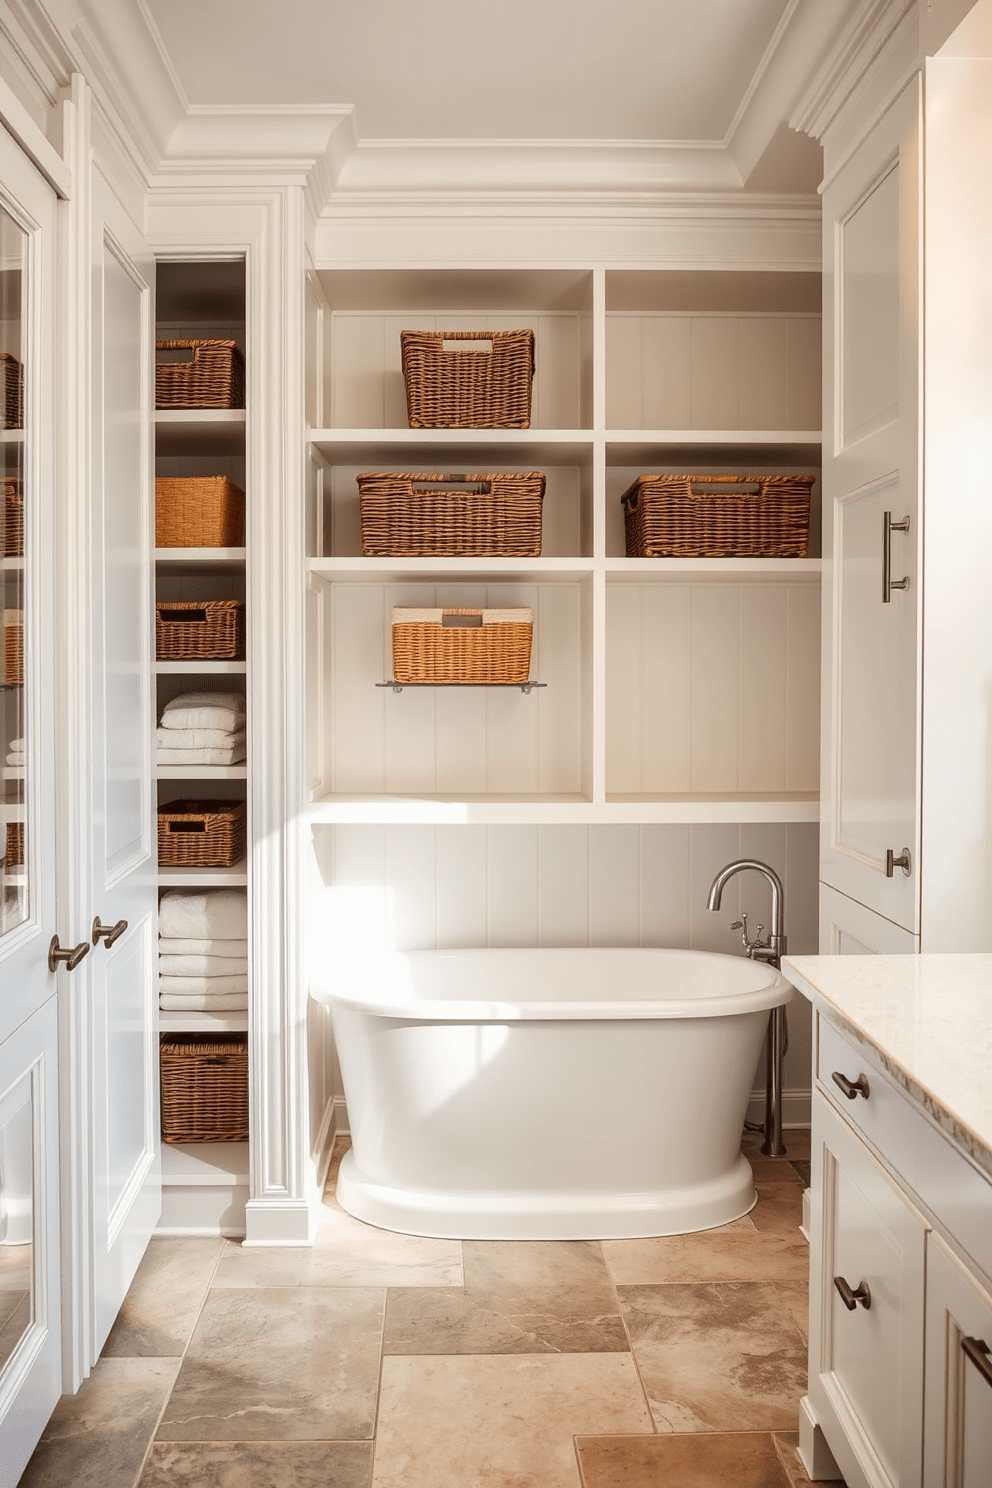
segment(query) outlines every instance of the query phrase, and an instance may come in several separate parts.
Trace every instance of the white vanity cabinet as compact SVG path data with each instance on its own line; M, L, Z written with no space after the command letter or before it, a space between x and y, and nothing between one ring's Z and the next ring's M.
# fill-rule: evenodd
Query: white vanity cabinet
M992 1470L992 1112L987 1075L992 1029L992 956L888 956L795 958L783 969L815 1007L811 1193L810 1383L801 1410L801 1452L811 1479L842 1476L851 1488L987 1488Z

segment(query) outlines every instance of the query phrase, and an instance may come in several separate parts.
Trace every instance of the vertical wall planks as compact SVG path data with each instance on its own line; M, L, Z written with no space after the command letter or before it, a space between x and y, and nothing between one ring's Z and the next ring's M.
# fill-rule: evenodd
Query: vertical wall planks
M693 427L692 379L690 372L692 353L692 326L689 317L647 317L643 322L642 341L643 361L641 379L643 384L641 426L656 429L680 429Z
M788 775L788 718L790 699L787 693L788 665L786 626L789 612L789 587L770 585L745 585L740 588L740 718L739 789L746 791L784 791Z

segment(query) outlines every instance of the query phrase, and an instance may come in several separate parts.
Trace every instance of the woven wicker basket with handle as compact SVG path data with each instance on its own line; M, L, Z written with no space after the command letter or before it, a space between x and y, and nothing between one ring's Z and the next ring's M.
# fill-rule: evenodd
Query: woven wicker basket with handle
M156 341L156 409L232 409L245 407L245 372L243 355L234 340L206 339Z
M22 363L10 354L5 352L0 354L0 376L3 380L3 393L4 427L8 429L19 429L23 427L23 415L24 371Z
M541 552L542 516L545 476L539 472L453 475L382 472L358 474L363 556L539 556Z
M430 428L453 427L530 427L535 334L530 330L482 332L401 331L401 350L409 426Z
M23 496L20 492L16 478L7 476L5 480L4 541L4 556L19 556L24 554L24 507Z
M810 494L815 477L808 475L736 476L738 475L641 475L623 495L627 557L805 557L808 550Z
M245 653L244 604L235 600L212 600L208 601L161 601L156 604L156 657L160 660L189 659L243 659Z
M181 799L170 802L158 808L158 861L160 866L195 867L231 867L244 856L246 845L246 802L229 799Z
M160 1041L161 1119L163 1140L170 1143L246 1141L249 1134L248 1071L247 1035L185 1033L178 1035L163 1035Z
M394 681L412 684L523 684L528 681L533 628L533 610L522 607L504 610L394 608L392 612L392 640Z

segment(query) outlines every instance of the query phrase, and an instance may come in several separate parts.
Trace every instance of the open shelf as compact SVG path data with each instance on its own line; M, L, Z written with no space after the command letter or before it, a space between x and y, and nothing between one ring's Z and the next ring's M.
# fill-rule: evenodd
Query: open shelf
M202 1032L245 1032L248 1027L248 1012L220 1012L159 1010L159 1029L161 1033Z
M188 887L192 888L246 886L248 881L247 858L229 868L186 868L158 866L156 876L158 883L163 887Z
M192 660L179 659L156 661L153 668L155 675L245 675L247 668L246 661L224 660Z
M819 818L819 797L814 793L720 794L709 796L688 793L669 796L609 796L606 801L594 802L579 795L500 797L469 796L457 797L332 797L314 801L306 813L313 824L361 825L601 825L816 822Z
M225 766L219 765L164 765L160 763L156 765L155 773L157 780L247 780L247 767L245 763Z

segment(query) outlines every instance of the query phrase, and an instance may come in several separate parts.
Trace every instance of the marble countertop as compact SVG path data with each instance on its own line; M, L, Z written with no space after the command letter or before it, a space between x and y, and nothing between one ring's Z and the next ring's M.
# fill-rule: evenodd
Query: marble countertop
M983 1170L992 1177L992 954L928 954L879 956L797 956L784 959L781 971L836 1028L875 1052L882 1067Z

